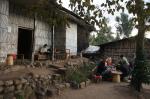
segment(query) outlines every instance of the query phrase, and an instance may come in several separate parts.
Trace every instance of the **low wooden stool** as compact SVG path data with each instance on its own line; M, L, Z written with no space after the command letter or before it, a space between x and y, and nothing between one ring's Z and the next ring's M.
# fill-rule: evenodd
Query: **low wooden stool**
M111 71L113 77L112 81L118 83L120 83L120 75L123 73L119 71Z

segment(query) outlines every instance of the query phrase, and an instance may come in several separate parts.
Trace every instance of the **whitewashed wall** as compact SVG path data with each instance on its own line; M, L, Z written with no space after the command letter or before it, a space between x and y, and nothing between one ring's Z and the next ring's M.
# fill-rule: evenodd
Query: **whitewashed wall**
M18 15L13 12L9 12L9 2L6 0L0 0L0 62L4 62L6 60L7 54L12 53L16 54L17 53L18 35L18 28L20 27L32 29L34 28L34 23L33 19L26 17L22 15ZM51 45L51 32L49 26L45 23L41 21L37 20L36 21L35 39L35 51L36 51L42 46L45 44Z
M77 24L73 23L70 22L69 25L69 27L66 27L66 49L70 49L71 55L77 55Z
M33 19L32 19L25 17L14 14L10 14L10 26L12 30L12 34L11 32L13 38L12 41L14 42L15 48L15 52L14 50L15 54L17 52L18 34L18 28L20 27L32 29L34 28L34 23ZM51 43L51 32L48 25L45 23L41 21L37 20L35 22L35 50L36 52L39 48L40 47L44 45L44 44L48 44L50 47Z
M39 50L39 47L43 46L44 44L48 44L48 46L51 46L51 29L48 27L50 26L41 21L37 20L36 23L35 38L35 51Z
M0 0L0 62L4 62L7 54L7 52L10 46L9 47L8 40L9 42L8 38L11 36L8 34L8 26L7 28L8 24L9 8L9 4L8 0Z

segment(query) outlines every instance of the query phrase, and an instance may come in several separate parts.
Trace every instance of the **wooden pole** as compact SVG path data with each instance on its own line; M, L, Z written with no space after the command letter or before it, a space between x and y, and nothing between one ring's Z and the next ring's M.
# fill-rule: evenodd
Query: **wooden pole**
M54 35L55 30L55 26L53 24L52 29L52 64L54 61L55 51L55 47L54 47L55 45L54 42L55 44L54 39L55 36Z
M36 14L34 14L34 27L32 35L32 53L31 64L35 63L34 62L34 56L35 44L35 35L36 23Z

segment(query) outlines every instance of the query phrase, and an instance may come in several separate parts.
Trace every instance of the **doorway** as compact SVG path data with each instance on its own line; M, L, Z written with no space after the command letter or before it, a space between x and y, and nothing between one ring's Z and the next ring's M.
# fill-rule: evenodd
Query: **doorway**
M18 52L16 53L21 54L23 54L25 59L31 59L32 55L32 51L33 45L32 47L33 39L33 30L29 29L19 28L18 31Z

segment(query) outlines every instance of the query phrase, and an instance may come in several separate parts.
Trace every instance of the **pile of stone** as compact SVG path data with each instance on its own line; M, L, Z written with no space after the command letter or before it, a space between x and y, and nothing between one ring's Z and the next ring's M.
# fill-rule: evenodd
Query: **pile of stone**
M24 97L24 99L31 99L31 95L32 97L32 99L45 99L45 97L51 97L49 96L59 95L61 91L65 89L70 87L70 84L68 83L62 83L61 79L59 74L49 75L34 75L30 73L25 77L19 78L19 79L4 81L0 81L0 99L16 99L18 97Z
M13 99L14 96L15 98L15 94L16 96L19 92L23 92L22 91L28 83L27 84L27 80L22 78L23 79L10 80L4 81L0 81L0 99Z

